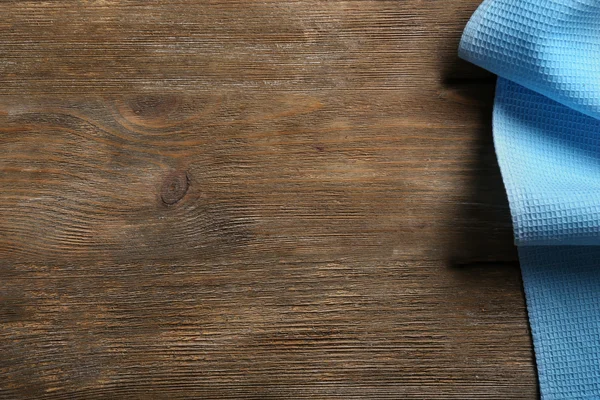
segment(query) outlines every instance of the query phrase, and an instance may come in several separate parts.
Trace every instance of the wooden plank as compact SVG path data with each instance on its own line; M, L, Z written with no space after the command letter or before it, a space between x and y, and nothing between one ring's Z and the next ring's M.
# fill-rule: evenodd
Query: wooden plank
M51 266L14 266L2 277L4 287L14 288L4 298L2 360L3 398L159 398L389 398L513 398L534 397L533 370L517 268L500 265L465 269L445 267L436 262L392 262L382 263L295 263L166 265L156 266L108 263L95 265Z
M256 88L261 90L390 89L423 88L444 79L491 76L463 62L457 62L456 51L461 30L480 0L442 1L314 1L207 1L181 0L176 2L99 0L74 2L54 1L3 1L0 5L0 25L4 32L0 44L2 84L0 94L29 93L114 93L174 90L190 92Z
M451 258L466 261L514 261L508 212L496 165L479 169L479 133L485 113L485 134L489 136L489 107L471 104L463 92L447 89L434 91L371 92L326 91L316 94L222 94L190 99L173 95L66 103L47 99L8 99L0 110L4 156L2 161L4 196L1 205L3 234L0 241L7 262L160 262L175 259L181 262L221 260L338 260L410 260ZM484 201L472 197L473 174L484 182L493 182L491 195ZM465 231L484 237L485 245L458 249ZM492 139L484 139L487 161L493 161ZM179 185L173 198L166 199L170 185Z
M535 372L508 209L493 151L489 126L494 82L490 75L455 59L459 33L479 1L202 1L108 1L75 2L1 2L0 24L6 33L0 41L0 348L0 399L216 398L536 398Z

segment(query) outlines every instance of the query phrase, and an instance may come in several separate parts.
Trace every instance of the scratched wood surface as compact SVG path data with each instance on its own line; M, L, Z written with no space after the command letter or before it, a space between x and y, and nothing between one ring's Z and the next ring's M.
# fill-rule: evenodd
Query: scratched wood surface
M6 1L0 2L0 399L280 399L295 398L394 399L537 398L536 376L508 210L492 148L490 120L494 81L492 76L455 58L461 30L480 0L332 1L142 1L106 0Z

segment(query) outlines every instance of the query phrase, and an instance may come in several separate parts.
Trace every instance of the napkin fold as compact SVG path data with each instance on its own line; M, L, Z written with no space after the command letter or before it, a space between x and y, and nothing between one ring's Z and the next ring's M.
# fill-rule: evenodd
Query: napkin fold
M510 205L516 243L519 247L521 266L536 357L541 396L545 399L577 399L600 398L600 0L486 0L476 11L465 28L459 50L461 57L497 74L498 78L493 117L494 143Z

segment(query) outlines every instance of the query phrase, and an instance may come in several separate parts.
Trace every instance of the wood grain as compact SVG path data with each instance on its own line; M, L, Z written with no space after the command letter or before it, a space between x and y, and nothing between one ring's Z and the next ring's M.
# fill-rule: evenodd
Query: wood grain
M0 122L0 399L385 398L537 398L535 371L508 209L493 151L490 128L493 77L455 58L458 37L479 1L156 1L1 2L0 14Z

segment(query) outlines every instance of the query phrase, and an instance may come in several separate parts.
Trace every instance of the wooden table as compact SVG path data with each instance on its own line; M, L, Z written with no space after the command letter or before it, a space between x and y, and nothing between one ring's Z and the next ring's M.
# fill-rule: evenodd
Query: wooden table
M494 76L456 59L459 34L480 0L284 1L99 0L7 1L0 2L0 180L0 399L293 399L310 398L371 399L533 399L538 397L534 362L508 208L493 151L490 122Z

